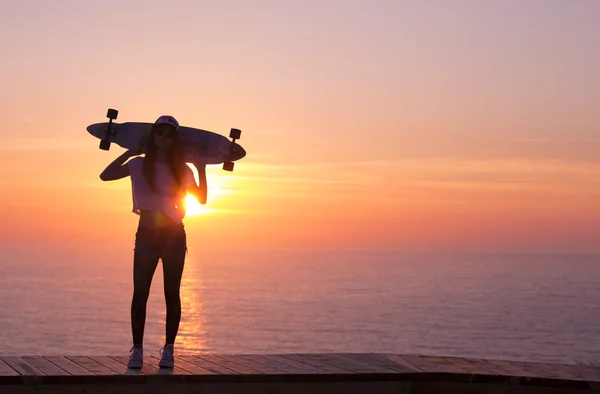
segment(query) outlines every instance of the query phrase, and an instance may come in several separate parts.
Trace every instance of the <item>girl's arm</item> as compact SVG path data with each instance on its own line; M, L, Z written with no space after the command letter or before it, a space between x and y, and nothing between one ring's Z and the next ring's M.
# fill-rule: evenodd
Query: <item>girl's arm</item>
M206 172L206 168L205 164L199 163L192 163L196 168L198 172L199 184L200 185L196 185L195 181L190 183L190 185L188 188L188 192L193 195L200 204L206 204L207 200L207 187Z
M123 165L129 158L139 154L132 150L128 150L118 157L111 163L110 163L100 175L100 179L104 181L118 180L125 177L130 175L129 169L127 165Z

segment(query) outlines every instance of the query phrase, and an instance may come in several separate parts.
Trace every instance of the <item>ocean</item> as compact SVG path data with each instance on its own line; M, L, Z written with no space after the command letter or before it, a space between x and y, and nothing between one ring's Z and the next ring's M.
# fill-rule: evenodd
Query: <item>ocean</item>
M182 282L182 318L175 350L180 354L210 353L384 352L569 363L600 361L600 266L595 255L390 252L290 252L204 253L199 249L190 248ZM1 355L107 355L128 354L131 343L129 312L132 290L132 251L124 248L114 250L74 251L59 247L41 251L5 249L0 267L0 330L3 340ZM158 264L148 304L144 352L157 354L163 343L165 314L162 284L162 267Z

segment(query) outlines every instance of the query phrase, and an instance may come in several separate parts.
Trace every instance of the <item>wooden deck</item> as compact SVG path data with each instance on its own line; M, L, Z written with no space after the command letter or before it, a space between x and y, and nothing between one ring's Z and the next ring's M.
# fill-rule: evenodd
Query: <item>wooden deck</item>
M428 356L391 354L262 354L234 355L208 354L176 356L176 367L172 369L159 369L157 356L146 354L142 370L131 370L126 368L127 356L0 356L0 393L75 393L157 393L161 392L178 393L411 393L565 393L600 392L600 369L587 366Z

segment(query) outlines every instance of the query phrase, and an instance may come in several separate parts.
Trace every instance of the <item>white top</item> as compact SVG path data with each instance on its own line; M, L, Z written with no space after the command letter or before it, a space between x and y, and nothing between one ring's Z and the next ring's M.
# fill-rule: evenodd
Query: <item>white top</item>
M174 195L175 183L169 164L160 163L156 163L154 176L155 182L155 191L152 191L143 172L143 157L135 157L127 163L129 169L132 187L133 212L139 215L142 210L157 211L161 212L169 216L178 222L182 220L185 215L185 199L188 186L192 184L196 184L191 168L186 165L186 169L182 181L182 188Z

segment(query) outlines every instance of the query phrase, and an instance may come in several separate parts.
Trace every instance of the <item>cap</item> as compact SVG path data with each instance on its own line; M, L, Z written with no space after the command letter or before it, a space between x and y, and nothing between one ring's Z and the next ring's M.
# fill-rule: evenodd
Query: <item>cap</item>
M164 124L168 124L172 126L177 130L178 130L179 126L179 124L177 120L173 117L169 115L163 115L158 118L154 124L155 125Z

